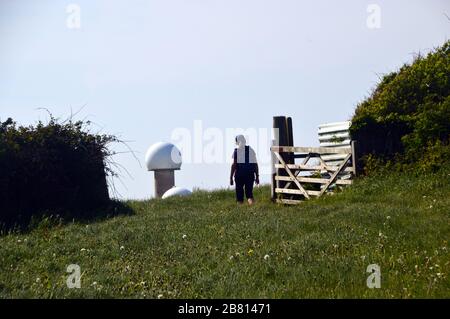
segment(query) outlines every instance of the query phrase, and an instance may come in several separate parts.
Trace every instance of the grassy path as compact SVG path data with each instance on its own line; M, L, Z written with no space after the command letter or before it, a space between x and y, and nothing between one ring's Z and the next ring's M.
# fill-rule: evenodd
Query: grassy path
M292 207L276 205L268 201L269 189L265 186L256 191L257 205L237 207L231 191L197 192L189 199L154 200L142 202L128 202L135 213L130 216L121 216L87 224L75 223L51 227L44 222L30 233L3 235L0 239L0 297L66 298L77 297L100 298L108 297L153 298L323 298L383 298L450 297L450 174L444 172L424 178L401 175L360 180L345 192ZM66 285L66 267L70 264L79 264L82 274L80 289L68 289ZM381 268L381 289L368 289L366 284L368 264L378 264Z

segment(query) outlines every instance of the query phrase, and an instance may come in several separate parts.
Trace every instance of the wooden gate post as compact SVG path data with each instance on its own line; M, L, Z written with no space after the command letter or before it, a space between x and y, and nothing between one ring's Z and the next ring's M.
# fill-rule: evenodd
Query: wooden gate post
M272 176L271 177L271 200L274 201L275 201L277 196L276 195L275 188L276 190L276 179L275 179L277 172L275 165L278 164L278 161L274 153L274 152L271 151L271 163L272 167L271 172ZM277 142L276 141L275 133L274 135L274 139L272 141L272 145L270 146L276 146Z
M358 166L357 148L357 142L354 140L351 141L351 145L352 159L351 157L353 172L354 176L357 176L358 174L359 164Z
M294 144L293 129L292 119L293 118L289 117L286 119L287 133L287 145L285 146L292 146L293 148ZM289 152L288 160L287 164L295 164L295 161L294 152L290 153Z
M285 116L275 116L273 118L274 142L274 146L289 146L289 134L288 121ZM283 188L286 182L282 181L275 181L275 175L282 176L287 176L286 170L280 169L276 169L275 172L272 176L272 200L276 200L275 188ZM289 154L285 153L280 153L281 156L286 163L291 163ZM276 160L273 164L276 164L280 161ZM292 119L291 121L291 128L292 126ZM291 130L292 133L292 127Z

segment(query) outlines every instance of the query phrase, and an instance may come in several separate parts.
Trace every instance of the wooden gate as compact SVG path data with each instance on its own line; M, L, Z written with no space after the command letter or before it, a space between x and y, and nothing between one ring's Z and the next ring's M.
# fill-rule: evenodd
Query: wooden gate
M334 189L339 186L351 185L356 174L355 147L355 143L353 140L350 147L341 147L337 148L325 147L301 147L279 146L272 146L271 149L277 160L274 166L276 172L275 177L274 191L277 202L287 204L298 204L303 200L321 196L324 194L333 192ZM337 153L345 156L338 166L330 166L322 158L323 155L336 155ZM296 159L302 159L301 164L287 164L284 159L292 157L292 153Z

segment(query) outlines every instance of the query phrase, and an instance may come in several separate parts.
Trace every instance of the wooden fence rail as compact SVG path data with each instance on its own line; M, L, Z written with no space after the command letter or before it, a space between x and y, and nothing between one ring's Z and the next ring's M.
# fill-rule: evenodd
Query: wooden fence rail
M305 147L283 146L272 146L271 150L275 157L278 163L273 164L276 174L274 179L273 192L277 195L276 201L285 204L297 204L305 199L309 199L313 196L319 197L327 193L332 193L334 188L341 186L351 185L356 174L356 156L355 151L356 142L352 141L350 147ZM343 156L343 160L339 162L339 165L328 165L321 156L325 155L327 156L337 154ZM285 162L286 154L292 158L303 158L302 164L288 164ZM307 165L313 159L317 159L313 165Z

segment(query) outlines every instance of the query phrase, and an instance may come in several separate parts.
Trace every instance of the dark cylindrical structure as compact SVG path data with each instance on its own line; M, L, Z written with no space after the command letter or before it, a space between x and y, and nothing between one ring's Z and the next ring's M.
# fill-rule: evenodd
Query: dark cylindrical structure
M293 130L292 119L291 117L288 117L286 127L287 125L287 133L286 131L287 137L287 145L285 146L294 146ZM295 164L295 159L294 154L293 152L288 154L288 164Z
M274 144L276 146L288 146L287 122L286 116L277 116L273 118L273 126L275 139ZM274 188L283 188L286 182L282 181L275 181L275 175L282 176L287 176L285 170L281 169L276 169L273 175L273 188L273 199L275 199L275 195ZM285 162L288 162L289 160L288 154L283 152L279 152L281 156ZM278 163L278 161L275 162Z
M175 184L174 174L174 170L155 170L154 175L155 173L155 197L157 198L161 198L167 190L171 189Z

